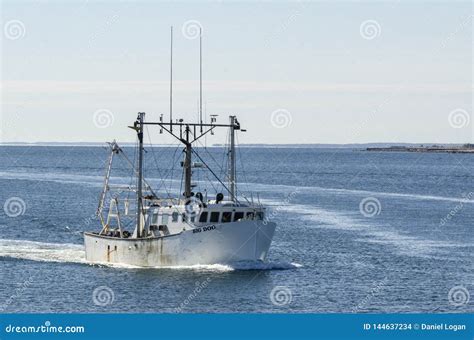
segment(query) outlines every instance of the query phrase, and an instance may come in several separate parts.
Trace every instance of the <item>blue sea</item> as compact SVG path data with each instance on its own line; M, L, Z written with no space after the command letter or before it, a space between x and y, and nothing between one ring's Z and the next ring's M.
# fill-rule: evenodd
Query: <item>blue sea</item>
M412 312L457 313L474 311L474 232L474 156L469 154L374 152L352 149L241 147L238 154L239 193L268 206L268 217L278 224L267 263L218 264L152 269L90 265L84 259L82 231L98 231L101 227L94 215L103 183L108 150L104 147L68 146L0 146L0 309L5 312L148 312L169 313L180 312L203 313L263 312L286 313L328 312L367 313L405 313ZM161 195L181 192L182 178L179 162L182 158L182 147L146 148L145 175L152 187ZM222 177L226 167L225 149L216 147L197 150L215 174ZM212 196L223 188L210 172L196 169L194 174L198 189ZM123 185L133 184L132 172L124 160L117 157L111 182ZM132 163L135 157L133 148L123 148Z

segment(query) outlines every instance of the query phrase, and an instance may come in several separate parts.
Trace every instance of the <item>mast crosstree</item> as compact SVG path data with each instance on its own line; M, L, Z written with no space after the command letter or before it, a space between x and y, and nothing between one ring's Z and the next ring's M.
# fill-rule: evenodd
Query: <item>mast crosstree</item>
M211 132L216 128L230 128L231 142L229 152L230 157L229 178L229 192L231 201L236 201L235 167L235 139L234 135L236 130L241 130L240 125L235 116L230 116L230 124L216 124L214 118L213 123L186 123L181 119L177 122L165 123L161 118L159 122L146 122L142 120L144 115L144 112L142 117L139 113L139 119L135 122L135 126L139 126L142 128L136 129L139 136L140 143L140 130L143 143L143 126L148 125L155 125L160 127L160 134L164 130L185 145L184 153L185 153L183 165L184 171L184 198L189 198L193 195L192 190L192 162L193 144L204 136ZM179 131L179 134L174 132L174 131ZM139 176L141 172L139 169Z

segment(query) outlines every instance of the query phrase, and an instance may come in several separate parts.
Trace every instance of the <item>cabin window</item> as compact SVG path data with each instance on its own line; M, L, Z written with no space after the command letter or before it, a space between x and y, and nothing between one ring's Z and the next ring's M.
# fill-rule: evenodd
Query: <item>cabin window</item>
M234 219L232 220L237 221L243 218L244 216L244 212L235 212L234 215Z
M224 223L231 222L231 220L232 212L223 212L222 218L222 222Z
M186 213L182 213L182 222L186 222L187 219L186 216L187 218Z
M205 211L201 213L199 220L199 222L203 222L201 223L207 222L208 213L209 212Z
M215 223L219 221L219 214L221 213L217 212L211 212L210 218L210 222L214 222Z
M264 213L262 212L257 212L257 220L263 220L264 218Z
M179 216L178 212L173 212L172 215L172 222L178 222L178 218Z
M157 225L158 223L158 212L155 212L154 214L153 212L151 224L153 225Z
M254 218L254 213L252 212L247 212L246 217L247 220L253 220Z
M163 225L167 225L168 224L169 216L168 214L163 214L162 216L162 220L161 224Z

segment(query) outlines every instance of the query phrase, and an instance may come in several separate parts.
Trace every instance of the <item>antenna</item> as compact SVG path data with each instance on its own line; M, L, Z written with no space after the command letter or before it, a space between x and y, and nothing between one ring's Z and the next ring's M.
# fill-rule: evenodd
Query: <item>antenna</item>
M202 123L203 125L202 116L202 27L200 27L199 35L200 43L200 50L199 48L200 54L200 92L199 107L199 111L200 127L200 131L202 134L203 130Z
M173 125L171 123L173 122L172 115L172 94L173 86L172 88L173 76L173 26L171 26L170 33L170 80L170 131L172 132Z

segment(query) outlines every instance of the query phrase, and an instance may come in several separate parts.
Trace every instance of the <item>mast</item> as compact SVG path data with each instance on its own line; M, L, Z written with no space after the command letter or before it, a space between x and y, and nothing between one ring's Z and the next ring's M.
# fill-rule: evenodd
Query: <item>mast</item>
M229 182L230 200L235 201L236 190L235 177L236 166L235 149L235 132L236 116L229 116L230 120L230 139L229 162Z
M185 133L186 135L186 140L182 140L185 145L185 155L184 168L185 186L185 190L184 194L185 198L187 198L191 197L191 181L192 173L191 164L192 158L191 160L192 154L192 144L189 139L190 135L190 130L189 125L186 125Z
M200 36L199 34L200 42L200 91L199 110L199 118L201 126L200 129L201 134L203 131L202 122L203 124L202 115L202 29L200 26Z
M171 124L173 120L172 119L172 94L173 90L172 86L173 78L173 26L171 26L170 33L170 45L171 43L170 50L170 124ZM170 125L170 127L171 133L172 131L172 125Z
M137 195L137 219L136 223L137 233L136 237L139 238L142 236L142 228L143 230L142 221L143 199L142 189L143 171L143 123L145 112L139 112L135 125L139 142L138 159L138 172Z

